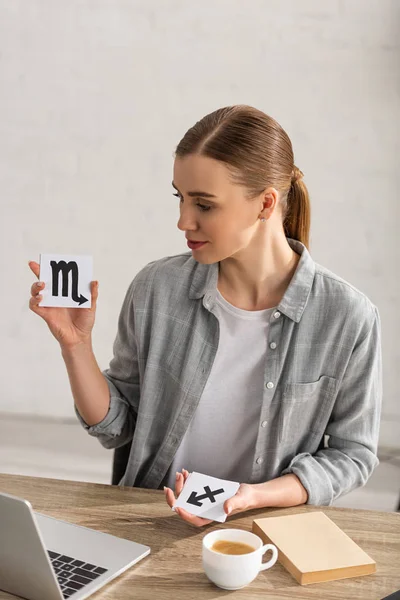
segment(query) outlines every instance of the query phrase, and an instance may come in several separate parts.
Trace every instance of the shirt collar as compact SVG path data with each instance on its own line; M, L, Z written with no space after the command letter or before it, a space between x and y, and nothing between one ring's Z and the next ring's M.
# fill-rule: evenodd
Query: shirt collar
M291 238L286 238L292 249L300 255L300 259L295 272L277 308L282 313L296 322L300 321L308 300L313 282L315 273L315 263L305 245L299 241ZM206 295L207 308L212 309L214 305L216 297L218 281L218 262L210 264L204 264L196 262L195 270L191 286L189 292L189 299L198 299Z

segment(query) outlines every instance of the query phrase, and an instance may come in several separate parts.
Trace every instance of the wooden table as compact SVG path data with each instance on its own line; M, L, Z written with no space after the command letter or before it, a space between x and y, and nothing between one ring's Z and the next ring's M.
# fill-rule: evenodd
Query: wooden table
M400 515L396 513L301 505L297 507L254 510L228 517L225 523L214 522L208 526L197 528L182 520L167 505L163 491L5 474L0 474L0 491L30 500L34 510L66 521L125 538L147 545L152 549L150 554L92 596L97 599L180 600L208 600L233 595L238 598L250 599L269 598L273 599L362 600L379 600L400 588ZM202 539L207 532L217 529L234 527L251 531L253 518L322 510L377 562L377 573L366 576L304 586L299 585L289 573L278 563L269 570L260 573L254 581L245 588L231 592L218 588L208 580L202 568ZM11 599L16 597L0 591L0 599Z

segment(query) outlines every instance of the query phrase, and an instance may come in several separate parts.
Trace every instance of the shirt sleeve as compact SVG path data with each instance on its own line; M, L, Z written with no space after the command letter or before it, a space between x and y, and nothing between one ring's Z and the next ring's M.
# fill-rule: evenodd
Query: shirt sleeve
M99 442L107 449L116 448L125 444L132 440L135 428L140 398L140 388L137 343L134 318L134 295L135 280L134 279L127 291L119 316L117 333L113 348L113 356L108 369L102 371L109 388L110 396L110 404L108 412L102 421L94 425L90 426L85 422L74 404L75 412L79 421L88 434L98 438Z
M365 484L379 462L377 454L382 398L382 373L381 328L380 316L375 305L372 325L364 338L355 345L344 375L325 434L329 436L328 447L318 450L315 454L301 453L294 457L287 468L280 474L295 473L308 493L307 504L318 505L330 505L342 495Z

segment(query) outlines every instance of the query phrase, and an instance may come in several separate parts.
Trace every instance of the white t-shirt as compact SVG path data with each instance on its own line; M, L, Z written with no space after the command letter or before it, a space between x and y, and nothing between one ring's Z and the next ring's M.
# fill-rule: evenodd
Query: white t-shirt
M181 472L182 468L220 478L246 483L250 482L263 398L263 387L264 383L269 321L276 308L254 311L249 311L238 308L229 303L217 289L216 304L216 315L219 322L220 334L218 348L213 365L198 406L162 484L174 490L176 470Z

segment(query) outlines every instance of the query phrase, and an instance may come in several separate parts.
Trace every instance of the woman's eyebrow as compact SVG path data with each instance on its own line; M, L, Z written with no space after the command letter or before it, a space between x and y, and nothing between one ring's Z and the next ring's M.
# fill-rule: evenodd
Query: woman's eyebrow
M188 191L188 196L192 197L197 196L201 196L205 198L216 198L216 196L212 194L206 192L196 191L190 191L189 193ZM173 181L172 182L172 186L179 192L178 188L175 185Z

